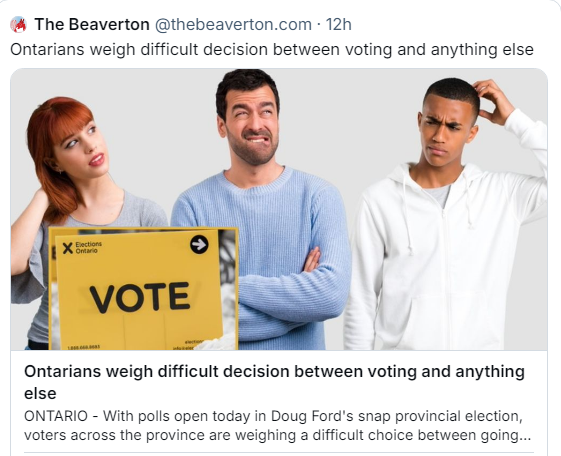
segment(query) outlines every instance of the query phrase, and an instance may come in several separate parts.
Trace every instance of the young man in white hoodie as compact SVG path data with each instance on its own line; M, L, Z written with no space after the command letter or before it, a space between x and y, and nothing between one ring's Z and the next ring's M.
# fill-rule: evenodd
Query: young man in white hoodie
M459 79L449 78L434 83L428 88L418 120L422 149L419 163L400 165L385 179L368 188L363 195L353 235L353 274L350 295L345 314L345 348L350 349L372 349L377 335L382 340L384 349L455 350L503 349L506 299L520 225L546 215L547 185L547 128L542 122L534 122L512 105L493 80L479 81L472 85ZM521 146L533 152L544 172L542 178L511 173L484 172L474 165L461 163L463 146L476 138L478 116L500 125L518 137ZM493 113L479 109L480 96L495 104Z

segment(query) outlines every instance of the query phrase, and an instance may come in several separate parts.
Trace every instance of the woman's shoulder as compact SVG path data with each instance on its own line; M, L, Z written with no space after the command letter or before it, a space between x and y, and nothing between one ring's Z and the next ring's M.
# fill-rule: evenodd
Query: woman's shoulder
M120 224L124 226L168 226L168 221L164 210L156 203L151 200L133 195L125 190L125 199L120 219Z

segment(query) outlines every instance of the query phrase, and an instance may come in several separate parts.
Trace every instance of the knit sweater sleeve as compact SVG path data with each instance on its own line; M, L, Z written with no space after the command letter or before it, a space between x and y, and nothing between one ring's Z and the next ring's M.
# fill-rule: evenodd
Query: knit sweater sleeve
M172 210L170 226L175 227L196 227L199 225L196 218L195 213L186 197L182 194L177 200L174 205Z
M238 320L239 324L239 338L240 342L251 342L269 339L281 336L286 334L293 329L303 325L303 323L290 322L278 319L269 315L240 303L239 308Z
M373 350L375 339L375 332L374 328L377 309L378 298L381 291L385 248L382 236L383 231L379 227L368 203L368 196L366 193L362 199L357 216L352 238L353 266L353 274L350 293L345 313L344 334L345 349L354 350Z
M520 223L526 223L545 216L547 211L547 126L541 122L534 122L517 108L508 118L504 128L517 136L521 146L532 151L536 157L543 172L543 176L532 176L513 173L504 173L503 178L505 190L515 216Z
M239 336L239 340L244 342L264 340L284 335L293 329L302 325L297 323L286 321L272 317L258 310L246 306L240 303L238 308ZM188 201L181 196L175 204L172 213L171 222L171 226L182 226L195 227L199 225L194 211Z
M320 266L312 272L304 272L276 277L267 277L256 275L248 275L239 278L239 301L245 305L279 319L292 322L320 322L340 315L344 307L348 294L351 272L351 259L346 224L346 218L342 200L337 190L330 185L319 191L312 202L312 229L311 246L319 246L321 253Z

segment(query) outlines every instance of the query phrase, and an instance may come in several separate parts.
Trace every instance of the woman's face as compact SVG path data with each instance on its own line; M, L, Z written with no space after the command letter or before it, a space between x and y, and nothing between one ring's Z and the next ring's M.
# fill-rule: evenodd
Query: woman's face
M92 119L82 130L63 139L59 144L54 144L54 160L51 166L57 171L64 171L73 180L85 180L98 178L106 174L109 169L109 158L105 142L103 136L96 126Z

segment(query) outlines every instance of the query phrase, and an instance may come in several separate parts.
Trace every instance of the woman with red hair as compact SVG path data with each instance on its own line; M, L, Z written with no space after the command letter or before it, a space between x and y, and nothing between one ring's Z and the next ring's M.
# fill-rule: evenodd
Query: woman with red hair
M42 296L41 304L28 333L29 349L48 349L48 294L46 290L48 279L48 226L84 227L118 227L167 226L167 219L163 210L151 201L136 197L118 187L109 175L109 155L103 136L97 127L89 107L71 98L57 97L48 100L34 111L29 121L27 133L27 141L41 187L35 194L30 203L11 228L11 253L12 303L27 303Z

